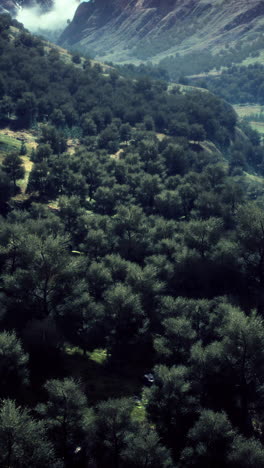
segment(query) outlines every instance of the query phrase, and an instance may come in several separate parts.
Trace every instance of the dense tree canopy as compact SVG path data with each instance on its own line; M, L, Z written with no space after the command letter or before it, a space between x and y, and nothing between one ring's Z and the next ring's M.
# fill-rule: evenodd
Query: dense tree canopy
M27 127L36 140L36 149L24 156L31 165L24 180L25 190L18 195L17 181L25 174L19 152L6 152L1 160L0 190L0 364L2 405L0 411L0 463L4 468L17 467L113 468L262 467L264 458L263 439L264 420L263 403L264 339L263 161L264 151L257 134L237 125L236 115L228 104L208 92L168 90L166 85L143 78L139 80L125 79L113 70L73 57L73 63L64 63L56 49L45 46L22 29L9 29L11 19L3 16L0 45L0 96L1 124L16 128Z

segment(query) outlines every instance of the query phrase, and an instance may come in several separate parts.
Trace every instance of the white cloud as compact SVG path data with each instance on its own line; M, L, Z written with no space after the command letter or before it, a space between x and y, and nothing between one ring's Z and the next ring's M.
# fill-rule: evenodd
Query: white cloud
M40 30L56 30L61 29L65 27L68 19L72 20L77 7L81 0L55 0L53 9L46 13L41 14L41 9L37 7L21 9L18 14L17 19L20 22L28 29L33 32L36 32Z

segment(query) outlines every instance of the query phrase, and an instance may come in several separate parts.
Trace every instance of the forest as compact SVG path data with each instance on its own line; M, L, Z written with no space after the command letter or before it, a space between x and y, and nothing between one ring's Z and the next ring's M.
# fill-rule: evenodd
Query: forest
M234 65L224 70L217 76L207 77L202 79L196 79L195 84L206 87L209 90L233 104L254 103L264 104L264 66L258 63L247 66L238 66Z
M264 293L264 150L258 134L245 124L240 125L232 107L209 91L181 90L158 80L125 78L112 68L73 57L71 63L66 63L58 49L46 46L40 39L32 36L8 16L2 14L0 21L0 129L25 130L35 136L37 145L29 152L23 141L20 149L0 153L0 446L0 466L4 468L206 468L262 468L264 464L263 432L264 418ZM25 174L23 158L26 154L32 164L23 198L18 197ZM69 140L74 141L74 151L68 151Z

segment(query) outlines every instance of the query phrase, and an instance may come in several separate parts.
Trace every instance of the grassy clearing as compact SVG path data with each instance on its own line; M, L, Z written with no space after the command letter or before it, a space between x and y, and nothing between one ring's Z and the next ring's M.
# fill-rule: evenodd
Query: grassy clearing
M13 198L18 201L24 201L27 197L25 194L31 170L32 170L33 164L30 160L30 156L31 150L37 146L34 136L29 132L14 132L8 129L2 129L0 132L0 164L1 164L7 153L14 152L12 151L19 152L20 150L22 141L24 141L27 149L27 155L21 157L23 161L25 170L25 176L23 180L18 181L17 185L21 188L21 192Z
M168 137L163 133L156 133L156 135L159 141L162 141L166 138Z
M244 105L246 106L240 105L234 105L233 107L240 118L254 116L261 114L262 111L263 113L264 107L260 105Z
M85 386L89 401L96 402L110 398L129 397L137 397L141 394L142 386L141 376L147 371L133 365L133 368L128 366L124 369L120 370L114 369L110 369L107 364L106 350L95 350L91 353L84 355L81 349L77 347L66 346L65 351L65 362L66 370L75 378L80 380ZM137 419L143 420L145 416L144 404L139 399L135 399L135 408L133 411L133 417Z
M258 105L245 105L247 106L239 105L235 105L233 106L236 112L241 119L246 118L247 121L253 129L259 132L262 137L264 134L264 122L256 121L258 116L263 116L264 118L264 106Z
M21 191L21 193L15 198L18 199L25 199L25 194L28 183L30 173L32 169L33 165L32 160L31 162L28 156L23 156L20 158L22 158L24 165L25 171L25 175L24 179L23 179L18 182L18 186L20 187Z
M264 122L259 122L251 121L249 122L252 128L257 131L262 135L264 136Z
M179 90L182 93L184 94L190 92L199 91L205 93L209 93L209 91L207 89L194 86L177 84L175 83L170 83L168 87L168 91L173 91L171 90L175 89Z
M29 154L33 148L34 149L37 147L36 136L31 133L27 131L20 131L16 132L7 128L0 130L0 155L4 156L6 152L16 151L20 151L22 141L24 141L28 152Z
M116 160L120 160L121 155L124 153L124 149L119 149L117 152L109 156L111 157L111 158Z
M21 142L20 142L16 139L15 138L0 134L0 162L1 164L3 160L6 155L6 153L14 151L19 151L21 146Z
M132 411L132 420L135 421L143 423L146 421L147 414L146 413L146 400L145 402L143 398L142 400L139 400L135 401L135 406L133 410Z
M264 51L261 51L259 57L249 57L242 61L241 65L246 66L257 63L264 64Z

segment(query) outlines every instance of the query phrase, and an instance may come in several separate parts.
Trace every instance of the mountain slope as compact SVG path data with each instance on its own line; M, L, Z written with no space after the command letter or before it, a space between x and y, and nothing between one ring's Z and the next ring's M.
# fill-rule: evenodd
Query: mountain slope
M17 15L16 14L21 7L29 7L33 6L37 4L38 5L42 7L40 8L46 9L51 7L53 3L53 0L1 0L0 9L0 13L9 13L13 15Z
M221 47L240 38L256 38L261 32L264 22L264 4L262 0L198 0L168 0L164 2L157 0L95 0L88 3L82 3L78 8L74 18L61 37L60 43L70 46L78 45L88 50L94 50L97 56L121 62L137 58L149 58L158 60L169 54L191 50Z

